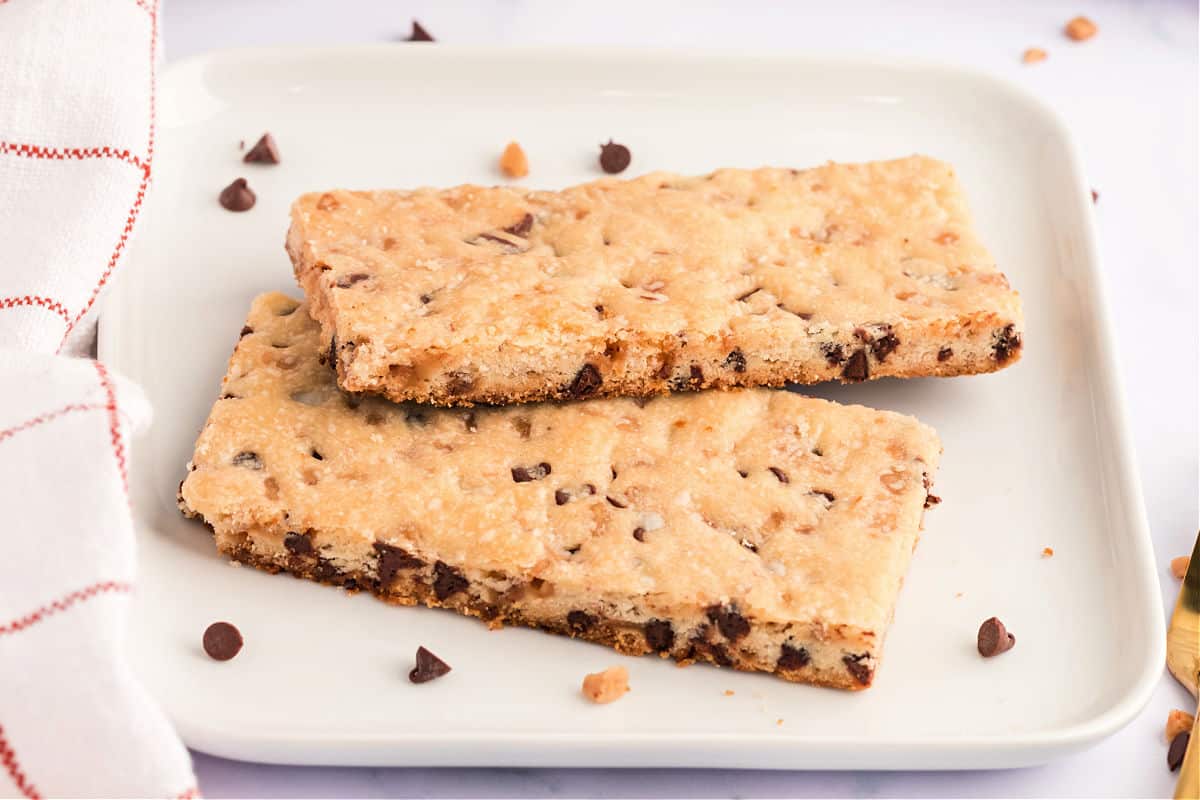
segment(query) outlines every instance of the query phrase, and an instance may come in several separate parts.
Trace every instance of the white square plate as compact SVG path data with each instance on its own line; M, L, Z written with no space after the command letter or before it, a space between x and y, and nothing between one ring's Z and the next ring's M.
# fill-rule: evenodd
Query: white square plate
M158 419L134 450L133 490L140 537L140 584L131 639L133 661L190 746L226 757L305 764L743 767L782 768L987 768L1034 764L1084 746L1128 722L1147 700L1165 658L1159 592L1115 369L1087 192L1063 126L1036 102L991 78L925 65L845 60L714 56L621 51L515 51L393 46L221 53L173 65L163 80L156 181L134 254L106 307L100 355L146 388ZM657 658L628 659L595 646L521 629L496 631L448 612L392 608L367 597L225 564L201 526L180 518L175 492L253 295L272 288L296 292L282 245L290 200L307 190L498 182L494 161L507 140L519 139L531 158L528 186L558 187L598 177L597 145L611 136L632 147L632 174L657 168L695 174L720 166L809 165L927 153L957 165L985 241L1026 301L1027 329L1024 360L993 376L819 387L814 394L914 414L940 431L946 449L936 488L946 502L929 514L874 689L855 694L699 666L683 671ZM613 706L591 707L577 693L582 674L618 662L629 666L633 692ZM218 618L236 622L248 644L232 663L214 663L199 651L200 632ZM973 646L978 624L996 614L1018 637L1015 650L984 661ZM448 678L419 687L405 678L417 645L427 645L456 668ZM217 191L238 175L247 177L259 200L249 213L231 214L216 204ZM267 129L283 150L279 166L242 165L237 141L251 143Z

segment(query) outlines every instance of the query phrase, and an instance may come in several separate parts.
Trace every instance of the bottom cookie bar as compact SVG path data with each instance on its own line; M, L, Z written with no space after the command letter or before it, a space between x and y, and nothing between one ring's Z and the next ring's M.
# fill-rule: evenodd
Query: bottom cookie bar
M210 524L221 552L256 567L374 593L388 602L450 608L496 625L527 625L607 645L627 654L650 654L776 674L787 679L857 690L871 684L921 522L940 449L934 432L909 417L767 390L711 392L637 401L625 399L474 410L437 410L345 395L337 389L323 354L317 326L295 301L274 293L257 299L179 494L183 511Z

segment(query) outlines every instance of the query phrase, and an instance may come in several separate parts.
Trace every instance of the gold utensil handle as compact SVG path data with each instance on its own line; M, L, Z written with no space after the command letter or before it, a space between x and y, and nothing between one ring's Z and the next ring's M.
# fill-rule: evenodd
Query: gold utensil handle
M1180 772L1174 796L1176 800L1195 800L1200 797L1200 708L1198 708L1196 719L1193 726L1184 759L1180 768Z

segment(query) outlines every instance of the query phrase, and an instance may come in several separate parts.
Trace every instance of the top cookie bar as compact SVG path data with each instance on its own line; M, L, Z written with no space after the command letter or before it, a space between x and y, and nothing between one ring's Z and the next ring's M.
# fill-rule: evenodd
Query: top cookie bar
M699 178L656 173L628 181L607 179L555 192L469 186L408 191L337 191L301 196L293 206L287 249L332 355L342 389L447 406L612 395L645 395L677 389L985 373L1019 358L1023 326L1019 299L978 239L952 168L931 158L911 158L856 165L831 164L813 169L724 169Z

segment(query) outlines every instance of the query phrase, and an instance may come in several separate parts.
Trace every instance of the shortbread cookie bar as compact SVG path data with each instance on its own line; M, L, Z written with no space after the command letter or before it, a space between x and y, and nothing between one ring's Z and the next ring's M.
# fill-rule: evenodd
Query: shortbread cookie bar
M446 607L498 624L528 625L613 646L618 650L776 673L786 679L854 689L870 685L921 523L941 448L933 431L909 417L763 389L472 410L443 410L358 397L339 391L327 366L324 340L303 306L279 293L257 298L179 494L182 509L212 526L219 550L240 562L372 592L391 602Z
M701 178L655 173L630 181L608 179L556 192L465 186L447 190L332 192L302 196L294 205L287 247L344 389L447 406L611 395L644 396L671 390L991 372L1019 358L1023 323L1019 299L978 239L952 168L929 158L913 157L895 161L809 169L721 170Z

